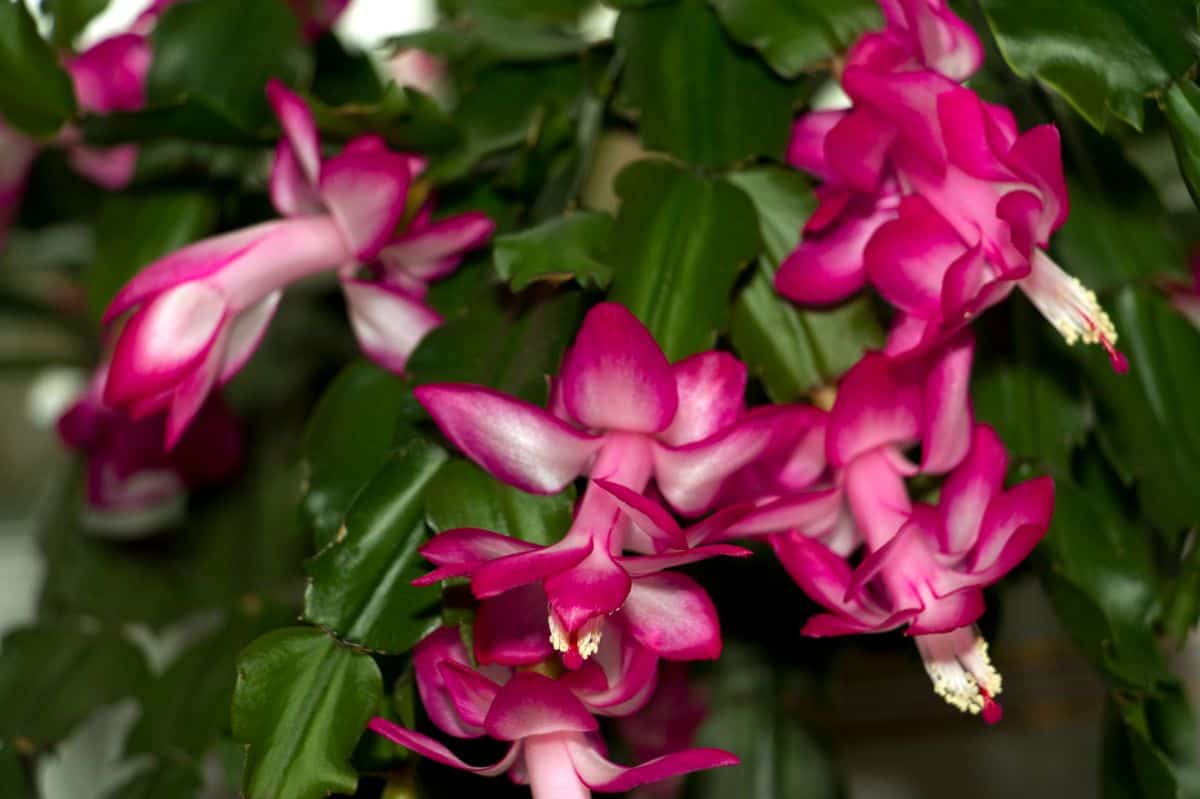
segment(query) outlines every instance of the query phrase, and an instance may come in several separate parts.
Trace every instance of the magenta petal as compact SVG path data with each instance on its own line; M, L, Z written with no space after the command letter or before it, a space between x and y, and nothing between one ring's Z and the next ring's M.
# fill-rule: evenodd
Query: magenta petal
M728 353L711 351L696 354L673 365L678 401L678 409L670 426L659 434L659 439L673 447L705 439L735 422L744 411L744 395L747 378L747 369L743 363Z
M842 492L837 488L824 488L789 496L764 504L730 527L728 531L728 537L759 536L796 530L811 538L819 537L834 526L843 504Z
M486 718L485 729L490 736L497 739L515 741L532 736L560 732L590 732L599 728L596 720L567 688L558 682L535 672L518 672L503 686L493 702Z
M828 134L848 113L840 110L808 113L797 119L792 128L787 154L787 160L790 165L826 181L833 179L833 174L826 159L825 141Z
M510 666L533 665L553 656L554 652L549 640L547 621L547 598L539 585L528 585L511 590L480 602L475 617L473 644L477 662L483 665L496 663Z
M656 782L678 775L706 769L734 765L741 763L733 754L715 749L689 749L662 756L633 767L623 767L615 764L605 758L598 749L583 740L573 738L566 742L571 759L580 778L593 790L604 792L624 792L644 784Z
M840 180L855 190L867 194L872 194L877 190L885 167L888 153L897 135L895 127L885 118L866 107L853 109L827 135L825 143L827 161Z
M82 175L103 188L114 191L125 188L132 180L135 173L139 150L136 145L127 145L103 149L98 149L76 145L69 148L68 157L73 168Z
M495 596L515 588L542 580L547 580L570 570L589 556L592 551L590 539L581 546L570 546L565 539L553 546L504 557L488 562L477 569L472 576L472 589L476 597L481 599Z
M617 614L606 620L599 650L577 671L567 673L561 679L593 713L621 717L637 711L651 699L657 683L658 657L635 640L621 615Z
M117 111L135 111L145 105L145 84L152 58L150 43L141 35L127 33L108 37L76 56L67 60L65 65L70 75L79 105L85 110L101 114Z
M983 65L984 49L975 31L942 0L905 0L909 28L919 46L923 63L956 81L965 81Z
M870 107L890 120L898 131L901 140L935 170L944 167L947 157L937 112L937 102L940 95L957 88L957 84L941 75L927 70L884 73L858 67L848 67L843 74L843 89L859 104Z
M922 471L934 474L949 471L965 457L971 443L972 413L969 392L969 386L974 347L974 339L969 328L946 345L925 382L923 396L922 443Z
M918 194L903 199L896 219L881 226L864 250L864 261L870 281L890 303L906 313L928 318L940 311L943 278L950 266L963 255L966 248L952 227Z
M918 436L920 420L921 398L915 387L900 373L897 365L886 356L869 352L843 377L839 386L837 401L830 413L826 442L828 459L834 466L843 466L861 454L883 445L914 441Z
M354 333L361 349L373 362L394 373L402 373L409 357L423 338L442 322L440 315L430 307L401 290L380 283L344 278L342 284Z
M422 704L430 718L441 730L456 737L465 738L479 737L482 733L482 725L468 723L459 715L441 666L449 661L469 666L469 659L459 631L456 627L440 627L420 641L413 651L413 666L418 690Z
M333 215L348 245L359 261L368 262L374 259L390 238L404 210L410 179L407 158L388 151L368 152L347 150L322 164L319 186L321 197Z
M282 291L277 290L268 295L252 307L239 313L230 326L217 383L223 384L229 381L245 364L258 348L274 315L282 296Z
M1053 512L1054 500L1054 484L1052 478L1045 476L1021 483L992 500L984 517L978 542L971 558L970 570L985 574L988 581L994 581L1023 560L1046 532Z
M943 515L943 530L945 537L940 548L947 553L960 554L971 548L978 538L984 516L993 497L1000 493L1008 465L1007 452L992 427L981 424L975 426L967 456L945 480L938 505Z
M911 508L903 473L899 471L887 450L877 450L857 458L846 467L844 485L847 501L858 528L871 549L880 549L899 531L908 520Z
M1012 182L1012 173L1002 162L1003 153L996 150L992 145L1001 143L988 133L992 124L987 107L974 91L961 87L944 92L938 99L938 114L950 160L957 166L972 176L983 180Z
M750 550L727 544L709 544L678 551L669 551L659 555L649 555L618 558L618 561L630 576L637 579L672 568L720 556L747 557L753 554Z
M320 147L318 133L312 113L305 101L275 78L268 81L266 88L267 96L280 123L285 138L301 171L310 186L316 186L320 172Z
M968 588L931 602L917 615L906 630L906 634L911 636L944 633L971 625L983 615L985 605L982 592L976 588Z
M595 548L583 559L569 569L547 578L544 583L551 610L558 618L567 632L575 633L589 619L604 616L619 609L630 592L631 579L610 553L600 548Z
M443 277L455 268L464 253L483 245L491 236L495 229L495 223L482 212L469 212L433 222L418 230L411 230L391 240L378 256L387 272L403 272L426 283Z
M167 450L172 450L179 441L191 422L200 411L217 382L226 336L220 335L204 360L177 384L173 391L164 432L164 445Z
M1062 225L1069 214L1069 198L1062 164L1060 135L1055 125L1047 124L1031 129L1019 137L1008 154L1007 162L1011 168L1039 189L1039 194L1046 208L1045 227L1040 231L1043 245L1049 233Z
M831 610L863 615L863 623L869 625L878 620L878 615L862 613L863 609L856 604L847 603L846 592L852 580L852 572L845 560L835 554L822 544L796 532L771 536L770 542L778 559L796 583L810 598Z
M722 644L716 610L704 589L692 579L679 573L663 573L635 579L621 612L636 640L659 657L674 660L716 659L720 654Z
M810 617L801 628L801 634L807 637L814 637L818 638L878 632L889 628L894 625L889 625L869 623L831 613L820 613Z
M815 235L806 234L798 247L783 262L774 280L777 290L792 301L808 305L820 305L840 302L862 288L867 280L862 256L868 241L880 226L894 215L893 211L877 207L863 200L855 200L836 225Z
M519 750L519 744L514 744L500 761L488 766L471 766L452 753L445 745L425 735L403 728L381 717L375 717L369 723L369 729L418 754L439 763L483 776L495 776L509 770L516 760Z
M501 687L467 665L453 660L445 660L438 665L440 673L458 716L466 724L472 727L482 728L488 712Z
M585 473L603 439L579 432L540 408L484 387L461 384L430 384L414 388L414 395L430 413L445 435L467 455L499 479L525 491L543 494L559 492L578 475Z
M605 480L597 479L592 482L608 493L634 525L654 542L666 546L683 546L685 542L683 533L675 519L658 503L624 486Z
M278 212L285 216L302 216L322 213L324 209L312 178L304 172L290 143L285 139L278 142L269 180L269 191L272 203Z
M665 356L646 327L631 313L619 304L606 302L593 307L588 313L574 343L565 358L559 376L564 404L573 417L585 426L593 429L651 433L665 430L674 418L678 405L674 376Z
M475 528L457 528L444 531L434 536L420 548L421 554L430 561L440 566L483 562L500 558L510 555L542 550L537 545L487 530Z

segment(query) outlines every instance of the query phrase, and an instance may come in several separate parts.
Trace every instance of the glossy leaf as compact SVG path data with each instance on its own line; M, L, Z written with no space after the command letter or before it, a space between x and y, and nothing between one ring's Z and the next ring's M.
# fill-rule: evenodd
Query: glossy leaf
M1170 86L1165 95L1165 109L1180 171L1194 200L1200 204L1200 87L1190 80L1180 80Z
M307 54L301 44L297 17L286 5L275 0L209 0L173 5L161 16L151 36L154 57L147 83L148 106L177 102L191 95L204 101L228 118L250 128L267 124L272 118L263 88L272 76L295 85L308 70Z
M343 642L377 651L397 653L407 651L430 630L430 620L424 615L438 599L437 588L415 588L410 582L425 571L418 549L425 538L423 493L448 456L441 448L415 439L392 459L356 497L336 538L307 564L310 579L305 601L305 618L333 632Z
M776 71L786 77L792 78L846 51L862 32L883 26L877 3L872 0L708 0L716 9L730 34L741 43L757 49Z
M801 310L774 291L775 268L798 243L800 230L816 203L805 179L794 171L769 167L736 172L729 179L749 196L758 214L758 223L766 251L754 268L754 275L738 295L733 306L730 333L734 349L764 385L772 401L789 402L818 387L833 383L868 350L882 345L883 333L869 300L863 296L834 308Z
M216 220L216 205L211 195L198 192L154 192L117 194L106 197L100 210L95 229L96 251L95 260L85 273L85 286L90 310L95 318L99 319L111 299L122 286L140 270L162 256L200 238L212 230Z
M76 618L16 630L5 637L0 655L0 702L6 710L0 716L0 738L11 744L23 740L25 746L47 747L63 739L94 710L135 694L149 677L145 661L139 649L114 630L98 628L95 623Z
M1129 358L1130 368L1128 375L1115 375L1102 358L1080 354L1097 401L1098 415L1097 431L1106 452L1123 476L1134 483L1143 513L1172 541L1200 518L1200 494L1182 489L1200 469L1200 420L1194 412L1194 400L1200 390L1200 381L1192 364L1200 363L1200 335L1157 294L1146 289L1124 289L1108 301L1108 310L1122 338L1120 343Z
M972 382L971 396L978 419L995 427L1011 455L1066 470L1072 450L1082 445L1094 421L1092 411L1065 381L1062 373L1040 368L1034 364L1005 362L993 364L977 370Z
M615 36L626 57L625 91L641 113L638 130L647 149L663 151L695 164L719 168L757 155L781 159L790 132L792 89L751 53L741 50L726 34L714 12L698 0L677 2L622 12Z
M319 547L333 538L355 496L387 461L401 426L399 405L408 392L403 382L394 375L365 361L358 361L345 368L325 392L309 420L304 436L305 490L301 502L301 512L312 530Z
M0 114L6 123L37 137L50 137L77 111L74 92L70 79L51 48L40 36L36 24L23 2L16 0L3 0L0 4L0 89Z
M242 790L248 799L317 799L331 793L354 793L358 777L347 761L367 722L383 701L381 674L370 656L341 646L324 632L311 628L285 628L265 635L246 648L239 657L237 683L233 700L233 734L248 747Z
M609 298L625 305L647 325L671 361L712 347L728 321L729 295L738 272L757 253L760 243L754 207L743 193L723 180L703 177L662 161L638 161L620 173L615 184L622 203L613 233L613 283Z
M425 504L428 523L436 532L465 527L473 527L492 531L542 545L548 545L561 539L571 524L575 495L573 487L554 495L536 495L527 493L503 483L469 461L456 460L446 464L428 486L425 493Z
M1144 118L1144 96L1163 88L1189 70L1196 60L1195 46L1188 33L1196 28L1196 7L1190 0L1060 0L1051 4L1035 0L981 0L1003 56L1017 74L1023 77L1035 77L1064 96L1096 128L1104 130L1109 113L1140 129Z
M521 291L532 283L542 281L558 283L573 279L584 287L604 288L611 278L611 268L606 260L612 232L613 218L606 213L581 211L562 216L530 229L498 237L494 244L495 268L501 279L506 280L513 291Z

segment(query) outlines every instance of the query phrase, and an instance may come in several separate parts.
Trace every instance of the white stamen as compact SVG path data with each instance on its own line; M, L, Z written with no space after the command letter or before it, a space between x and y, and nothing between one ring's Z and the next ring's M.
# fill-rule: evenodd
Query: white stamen
M1100 305L1094 292L1085 287L1078 279L1068 274L1041 250L1036 250L1031 261L1032 272L1018 284L1038 310L1058 331L1070 347L1080 341L1086 344L1102 344L1116 363L1119 356L1115 349L1118 334L1109 316Z
M973 625L947 633L914 636L936 694L961 711L978 714L1002 691L1002 678L993 666L988 655L988 644Z
M578 655L584 660L595 654L599 648L602 637L602 629L603 619L599 617L593 618L584 623L574 636L567 632L555 614L551 612L548 617L549 635L550 642L555 651L566 654L571 651L573 642Z
M561 653L565 653L570 651L570 637L557 618L555 614L551 612L548 618L548 622L550 634L550 642L554 650Z

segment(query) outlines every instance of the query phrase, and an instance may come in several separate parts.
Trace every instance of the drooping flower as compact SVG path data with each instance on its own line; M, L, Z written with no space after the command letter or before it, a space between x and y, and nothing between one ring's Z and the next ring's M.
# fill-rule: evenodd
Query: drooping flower
M146 267L117 294L104 315L108 323L132 311L116 342L104 401L135 416L167 410L167 447L176 443L212 388L229 381L254 353L287 285L318 272L340 271L354 327L366 354L388 368L399 369L420 338L441 320L421 300L413 285L444 275L456 266L463 250L479 244L491 234L491 221L474 213L434 223L422 217L415 227L396 236L393 232L403 213L417 159L387 150L377 138L368 136L351 141L338 155L323 160L312 115L301 99L274 81L267 90L285 133L277 152L271 183L271 196L284 218L190 244ZM358 264L373 264L380 263L375 280L359 278Z
M780 561L806 593L830 611L810 618L803 630L804 635L823 636L885 631L902 627L915 639L936 692L957 709L982 714L990 723L999 719L1000 709L994 698L1001 691L1001 678L988 659L987 646L973 624L984 611L982 589L1000 579L1026 557L1046 532L1053 509L1054 485L1048 476L1026 481L1006 491L1002 487L1008 464L1004 447L992 429L980 424L973 429L969 454L945 481L937 507L913 504L899 530L880 546L868 546L868 554L856 568L820 543L796 531L774 536L770 539Z
M171 453L162 448L164 415L156 414L136 420L106 406L101 398L105 367L99 367L87 390L59 419L58 431L63 443L83 456L86 462L86 497L88 509L84 521L91 528L115 537L133 537L156 531L176 516L188 490L225 481L240 467L243 454L243 434L240 424L217 394L209 398L199 412L193 425Z
M582 697L573 692L570 681L554 679L536 671L516 671L495 666L472 669L459 635L455 628L440 628L419 644L414 654L419 692L431 720L447 734L461 738L489 737L510 743L508 751L496 764L479 767L468 765L437 740L377 717L370 722L370 728L398 744L442 764L490 777L508 772L513 779L530 785L533 796L539 799L585 799L592 791L619 792L679 774L738 763L737 758L717 749L690 749L661 756L635 767L620 767L606 758L597 723Z

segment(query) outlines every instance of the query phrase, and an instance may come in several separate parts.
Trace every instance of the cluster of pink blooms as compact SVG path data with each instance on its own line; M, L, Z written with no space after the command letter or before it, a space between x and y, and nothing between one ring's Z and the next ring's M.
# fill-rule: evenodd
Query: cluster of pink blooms
M993 430L974 420L968 391L975 341L967 322L1019 286L1068 339L1102 343L1120 368L1113 327L1091 294L1049 260L1044 248L1068 211L1057 132L1047 125L1020 135L1009 111L983 102L960 82L978 69L982 50L973 32L939 0L882 0L888 27L862 38L849 54L841 80L854 108L806 115L796 123L790 160L824 181L802 242L778 273L779 290L799 303L835 303L870 283L898 312L884 352L867 353L842 379L829 409L800 404L745 407L746 366L726 352L706 351L671 364L644 325L617 303L592 307L552 382L545 409L476 384L426 384L414 393L450 443L494 477L529 493L555 494L580 480L583 492L561 541L545 547L483 529L444 530L421 549L434 568L418 584L465 578L478 602L470 635L444 626L421 642L413 655L418 689L430 721L452 738L489 737L510 744L506 755L492 766L469 766L436 739L377 717L370 728L431 759L484 775L508 774L542 799L585 798L738 761L725 751L684 748L700 717L694 704L679 700L674 714L653 696L684 696L676 664L660 682L662 665L718 658L723 647L716 609L703 587L674 568L709 558L748 556L733 540L766 538L799 587L828 610L809 619L802 632L818 637L903 629L915 642L938 695L959 709L998 720L1001 679L974 624L984 611L983 590L1021 563L1045 533L1053 510L1054 483L1042 477L1006 489L1007 453ZM280 219L192 244L147 267L114 298L105 320L124 320L94 401L131 418L159 418L168 447L183 446L213 394L251 358L288 284L319 272L337 273L356 335L367 356L395 372L439 318L423 301L426 285L454 270L465 252L486 242L494 226L480 213L435 220L429 204L408 208L409 188L424 167L420 157L389 151L378 137L360 136L333 154L322 148L308 106L281 84L267 90L283 130L270 179L271 196ZM651 759L628 769L608 760L595 716L632 717L636 750ZM909 477L944 476L937 496L910 498Z

